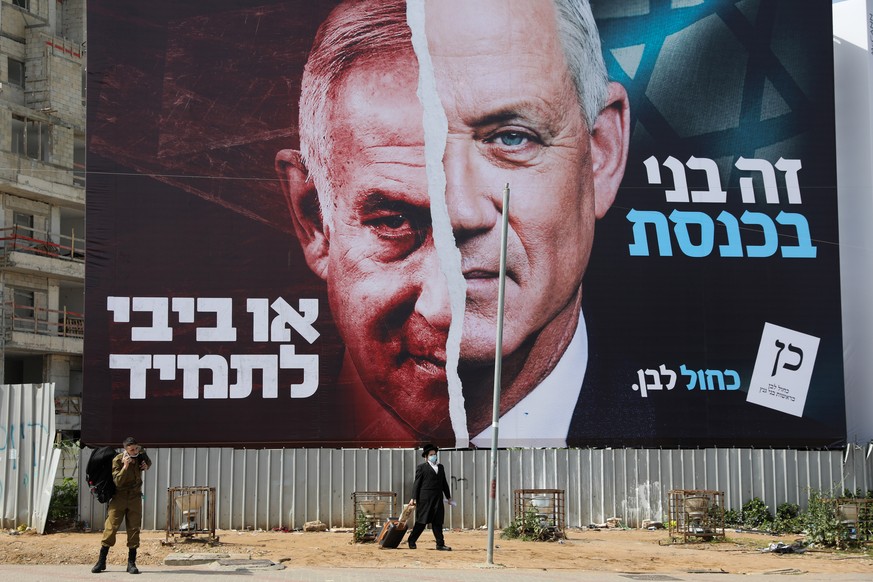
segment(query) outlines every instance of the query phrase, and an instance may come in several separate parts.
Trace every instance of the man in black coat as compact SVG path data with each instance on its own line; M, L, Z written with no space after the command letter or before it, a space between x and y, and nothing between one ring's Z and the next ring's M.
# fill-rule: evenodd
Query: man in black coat
M422 456L426 460L416 467L412 498L409 503L416 507L416 517L415 524L408 539L408 548L416 549L416 542L428 523L431 525L436 542L436 549L442 551L448 551L452 549L445 545L442 529L444 517L443 494L452 506L456 504L451 498L451 494L443 465L438 463L438 449L435 445L428 443L422 448Z

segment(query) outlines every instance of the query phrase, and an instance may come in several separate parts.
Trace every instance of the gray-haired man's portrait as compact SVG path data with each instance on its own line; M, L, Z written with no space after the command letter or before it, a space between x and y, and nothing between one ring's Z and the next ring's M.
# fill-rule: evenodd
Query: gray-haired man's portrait
M300 150L279 151L276 163L307 264L327 285L330 306L347 349L341 380L349 384L348 399L355 408L360 439L400 444L429 439L442 443L468 439L477 447L490 444L503 184L510 184L500 437L502 445L564 446L586 372L589 342L581 310L584 275L591 250L596 220L610 209L624 173L628 147L629 107L624 87L607 79L598 34L587 0L411 0L364 0L343 2L320 27L307 62L300 99Z

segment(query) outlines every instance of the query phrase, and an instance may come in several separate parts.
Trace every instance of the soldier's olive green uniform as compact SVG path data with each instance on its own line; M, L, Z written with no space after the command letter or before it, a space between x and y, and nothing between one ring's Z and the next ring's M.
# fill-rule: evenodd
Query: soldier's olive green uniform
M142 519L142 470L138 461L131 463L126 470L122 470L124 466L123 460L124 452L114 457L112 467L112 476L117 489L109 504L107 517L105 522L102 545L106 547L111 547L115 545L117 532L123 519L125 520L127 536L127 548L138 548L140 541L140 531Z

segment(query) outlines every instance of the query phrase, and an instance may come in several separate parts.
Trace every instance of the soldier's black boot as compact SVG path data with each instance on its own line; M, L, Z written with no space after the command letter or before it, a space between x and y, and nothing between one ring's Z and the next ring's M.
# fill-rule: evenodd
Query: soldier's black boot
M108 554L109 548L108 546L101 546L99 557L97 563L92 567L91 572L94 573L100 573L106 569L106 562Z
M131 574L138 574L140 573L136 565L137 548L129 548L127 568L127 572Z

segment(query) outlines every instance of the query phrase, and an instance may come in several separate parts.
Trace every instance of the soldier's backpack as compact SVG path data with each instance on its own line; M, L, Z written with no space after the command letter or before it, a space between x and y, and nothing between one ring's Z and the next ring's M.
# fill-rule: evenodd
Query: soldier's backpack
M117 453L115 448L110 446L106 446L97 449L91 456L87 465L86 472L86 478L92 495L94 495L100 503L108 503L115 493L116 487L112 475L112 462Z

